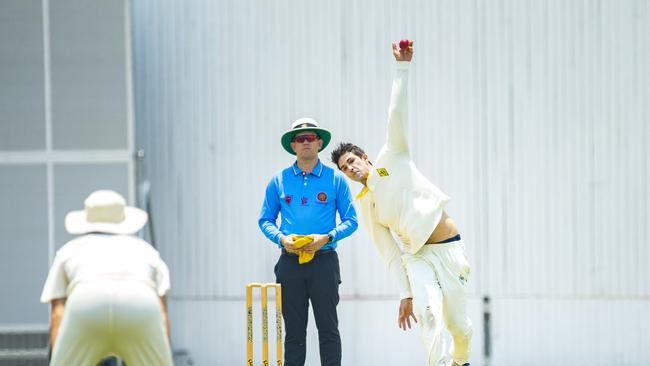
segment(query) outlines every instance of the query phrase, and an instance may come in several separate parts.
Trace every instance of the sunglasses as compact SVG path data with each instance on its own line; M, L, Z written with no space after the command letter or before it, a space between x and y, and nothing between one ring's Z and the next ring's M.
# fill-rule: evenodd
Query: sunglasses
M318 135L314 134L306 134L308 135L303 135L295 136L292 140L293 142L302 143L306 141L311 142L312 142L316 141L319 137Z

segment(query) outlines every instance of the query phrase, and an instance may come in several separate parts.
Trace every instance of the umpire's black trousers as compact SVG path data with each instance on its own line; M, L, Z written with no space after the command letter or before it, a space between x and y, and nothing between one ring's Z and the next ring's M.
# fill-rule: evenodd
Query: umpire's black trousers
M275 267L276 281L282 285L282 311L286 330L285 339L284 366L304 366L306 353L306 332L308 320L309 300L311 302L318 332L321 366L341 366L341 342L338 327L338 320L336 308L339 301L340 270L338 256L335 250L330 249L317 252L315 257L309 263L299 264L297 256L283 251Z

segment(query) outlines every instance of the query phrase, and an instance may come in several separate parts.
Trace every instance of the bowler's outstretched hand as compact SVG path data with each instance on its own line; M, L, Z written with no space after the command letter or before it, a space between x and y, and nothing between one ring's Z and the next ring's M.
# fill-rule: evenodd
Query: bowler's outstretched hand
M413 41L409 39L409 46L406 48L400 48L394 41L392 44L392 48L394 56L397 62L398 61L411 61L413 56Z

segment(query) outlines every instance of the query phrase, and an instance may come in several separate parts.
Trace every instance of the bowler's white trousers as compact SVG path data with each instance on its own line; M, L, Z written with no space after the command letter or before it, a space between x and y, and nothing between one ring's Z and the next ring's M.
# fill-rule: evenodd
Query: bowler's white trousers
M443 321L451 335L453 340L451 356L454 361L461 365L468 361L469 356L472 332L472 325L467 313L467 281L470 269L464 250L462 240L449 243L424 245L416 254L402 254L402 262L407 271L413 297L414 312L421 330L421 337L428 355L428 366L448 365L449 360L448 349L442 336Z
M91 280L78 283L67 298L63 318L52 355L51 366L93 366L109 355L117 355L129 366L172 366L170 346L166 337L160 299L153 288L149 284L139 281L115 280Z

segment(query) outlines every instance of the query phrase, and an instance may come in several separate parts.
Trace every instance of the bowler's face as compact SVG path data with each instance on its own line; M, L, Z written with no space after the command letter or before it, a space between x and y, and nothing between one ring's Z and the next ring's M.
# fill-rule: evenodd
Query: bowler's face
M340 170L350 179L354 181L364 183L368 177L371 167L371 165L366 154L360 157L351 152L347 152L340 157L338 161L338 165Z

